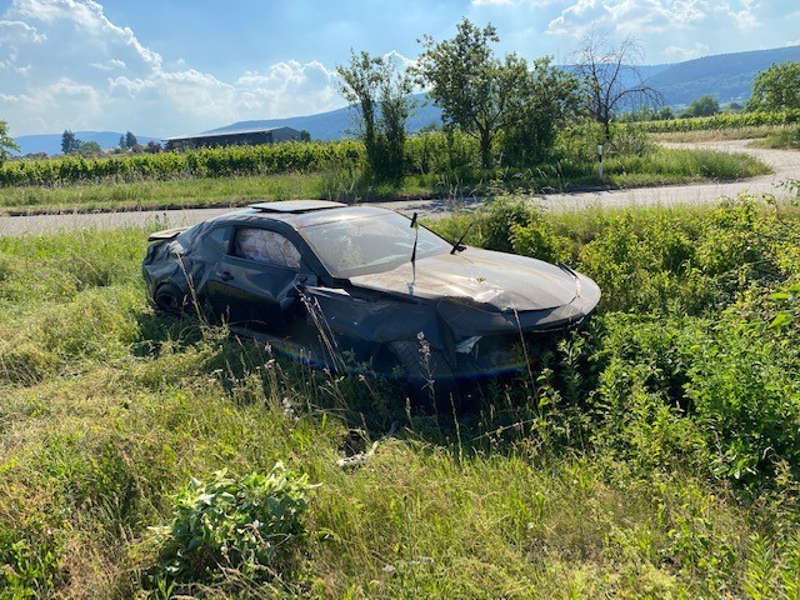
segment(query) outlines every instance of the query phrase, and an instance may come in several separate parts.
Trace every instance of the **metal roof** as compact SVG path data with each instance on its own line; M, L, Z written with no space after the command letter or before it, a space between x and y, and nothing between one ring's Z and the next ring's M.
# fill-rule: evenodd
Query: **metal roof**
M162 141L172 141L192 139L203 138L224 137L224 136L244 134L263 133L267 133L275 131L288 129L300 133L299 131L289 127L274 127L272 128L262 128L242 130L224 131L215 131L189 135L171 136L173 137L162 138Z
M269 202L263 202L250 205L251 208L256 209L260 211L282 213L298 213L342 207L348 206L346 204L338 202L319 200L285 200L287 201Z

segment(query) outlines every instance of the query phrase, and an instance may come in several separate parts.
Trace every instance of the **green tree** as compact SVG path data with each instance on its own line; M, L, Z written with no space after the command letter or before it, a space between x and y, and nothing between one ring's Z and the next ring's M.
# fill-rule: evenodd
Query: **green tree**
M397 179L402 177L404 166L403 161L407 119L413 106L409 97L413 83L406 72L398 72L392 60L379 57L373 57L363 50L360 54L352 53L349 65L336 67L342 80L341 91L344 97L358 109L361 133L364 140L370 174L381 179Z
M310 132L304 129L300 131L300 141L307 142L311 141L311 137Z
M127 131L125 135L125 147L129 149L133 149L134 147L138 145L138 141L135 135L131 131Z
M666 106L661 108L658 112L657 120L667 120L674 119L675 115L673 111L669 106Z
M79 142L79 146L73 151L83 156L97 156L102 154L102 149L98 143L94 141L88 141L84 142Z
M548 158L554 145L558 128L577 114L581 101L579 82L575 76L551 65L551 59L547 57L535 60L532 68L528 73L520 94L514 96L509 99L511 112L518 118L505 129L503 141L503 161L510 165L525 167L540 163Z
M519 106L512 100L521 97L528 82L528 68L525 60L514 54L507 55L503 61L495 57L491 44L500 41L495 28L490 24L481 29L465 18L457 25L457 32L454 38L437 43L429 34L421 40L424 50L420 56L415 70L419 84L430 88L429 96L442 110L442 118L447 128L455 126L479 140L482 166L487 169L493 165L492 143L498 133L518 121L519 115L514 111Z
M62 135L61 147L63 155L70 154L76 151L80 146L81 141L77 139L74 133L70 130L65 130Z
M8 133L7 123L4 121L0 121L0 166L10 157L12 151L19 151L20 149L14 140Z
M758 74L754 83L752 95L747 105L747 110L761 110L770 111L788 109L800 109L800 62L787 61L781 64L775 64Z
M718 101L711 95L705 95L700 98L693 101L685 112L686 116L697 117L710 116L720 112L720 106Z
M124 135L121 135L119 140L118 145L121 150L123 150L127 149L126 143Z

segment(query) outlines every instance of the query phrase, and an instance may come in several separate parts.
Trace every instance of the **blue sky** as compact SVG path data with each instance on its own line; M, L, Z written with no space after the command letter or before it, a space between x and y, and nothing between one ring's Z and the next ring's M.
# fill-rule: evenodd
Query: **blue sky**
M335 66L347 60L351 48L381 55L393 53L410 62L420 50L416 40L426 32L439 39L450 36L462 15L480 24L495 23L501 36L500 53L515 51L528 58L551 54L559 62L568 62L588 28L606 33L613 40L633 35L642 43L645 63L675 62L704 55L800 44L800 0L463 0L444 2L413 0L264 1L144 0L0 0L0 120L7 120L14 135L84 129L131 130L144 135L167 135L205 130L239 120L293 116L337 108L345 104L337 90Z

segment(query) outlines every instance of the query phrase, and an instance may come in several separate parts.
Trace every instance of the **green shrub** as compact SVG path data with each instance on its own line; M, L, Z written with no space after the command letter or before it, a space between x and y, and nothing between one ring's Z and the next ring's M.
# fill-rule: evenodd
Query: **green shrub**
M302 542L306 531L301 519L308 506L308 497L312 488L307 477L285 469L281 463L277 463L268 475L253 473L237 479L229 477L224 470L215 472L207 482L193 480L176 498L173 522L159 531L165 536L160 569L162 573L177 581L211 581L223 578L222 568L235 569L249 579L268 580L281 571L287 560Z

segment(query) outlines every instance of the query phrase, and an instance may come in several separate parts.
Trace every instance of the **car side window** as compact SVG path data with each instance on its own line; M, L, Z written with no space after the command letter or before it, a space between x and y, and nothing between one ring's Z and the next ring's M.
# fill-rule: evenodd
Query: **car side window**
M295 269L300 269L301 263L301 255L292 242L279 233L259 228L238 228L236 233L234 244L234 254L239 257L270 265Z

